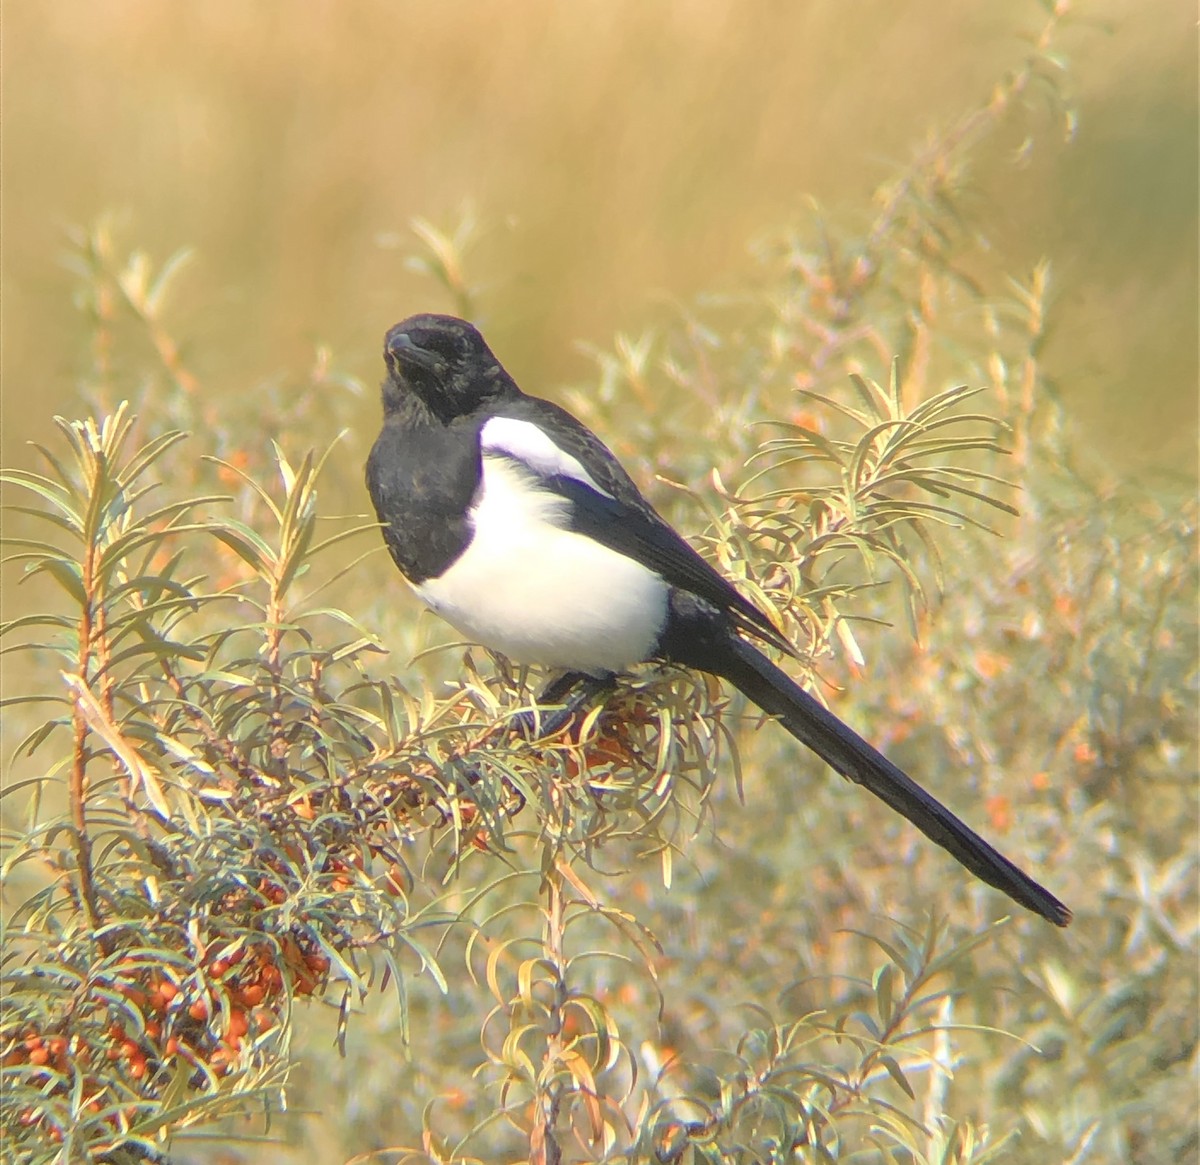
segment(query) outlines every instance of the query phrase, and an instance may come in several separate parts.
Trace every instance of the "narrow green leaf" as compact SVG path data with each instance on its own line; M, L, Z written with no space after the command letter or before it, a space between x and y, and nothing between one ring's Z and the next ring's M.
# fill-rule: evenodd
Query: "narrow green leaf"
M123 487L127 487L140 477L144 472L170 448L186 438L187 434L180 431L170 431L153 439L133 455L118 474L117 479Z
M885 1053L877 1057L878 1061L885 1069L891 1078L912 1101L916 1099L914 1091L894 1057Z
M81 608L86 606L89 601L82 582L82 576L78 564L64 559L46 558L28 570L22 577L22 581L44 572L50 575L66 592L71 599Z
M271 577L271 567L274 561L273 551L259 536L241 523L234 524L230 519L226 526L211 528L212 535L231 549L249 565L264 579Z

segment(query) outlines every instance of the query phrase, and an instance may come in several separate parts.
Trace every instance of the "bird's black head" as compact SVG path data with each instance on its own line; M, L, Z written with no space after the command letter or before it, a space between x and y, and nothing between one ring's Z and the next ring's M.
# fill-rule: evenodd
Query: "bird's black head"
M383 388L384 409L389 413L419 405L444 422L469 414L483 402L517 390L488 347L479 331L468 322L453 316L422 314L407 318L390 329L385 338L384 357L388 372Z

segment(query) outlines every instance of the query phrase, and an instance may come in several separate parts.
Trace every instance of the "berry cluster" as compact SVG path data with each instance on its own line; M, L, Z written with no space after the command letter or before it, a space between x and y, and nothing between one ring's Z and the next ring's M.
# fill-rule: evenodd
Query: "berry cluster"
M315 944L286 934L278 941L252 937L216 941L189 974L175 966L151 965L145 958L127 954L110 963L62 1020L47 1031L22 1023L4 1034L0 1064L26 1078L39 1092L41 1102L4 1113L6 1125L12 1120L25 1129L36 1128L54 1144L63 1140L63 1117L104 1121L114 1133L132 1125L138 1106L128 1103L130 1097L155 1098L182 1062L192 1067L190 1087L201 1091L232 1070L247 1044L277 1026L287 1002L286 982L295 996L312 995L325 982L331 961Z

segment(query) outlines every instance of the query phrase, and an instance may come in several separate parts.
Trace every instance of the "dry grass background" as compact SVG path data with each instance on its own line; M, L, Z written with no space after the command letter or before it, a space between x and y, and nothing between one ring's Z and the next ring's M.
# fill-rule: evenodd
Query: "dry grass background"
M70 298L72 279L59 262L66 227L118 211L128 239L161 258L183 244L198 251L186 311L206 394L248 392L318 342L328 342L352 371L375 383L381 332L408 311L451 306L402 265L413 215L447 223L469 198L486 226L477 266L490 280L478 304L496 346L526 385L546 391L588 372L572 341L606 342L615 329L642 330L666 300L725 285L745 267L745 246L762 232L808 216L806 196L866 213L869 190L906 158L925 131L965 109L1016 55L1018 33L1036 23L1034 4L781 3L777 0L721 0L406 4L380 0L193 4L124 0L40 4L16 1L4 9L4 458L22 463L25 437L46 438L50 412L67 408L83 356ZM1046 356L1049 373L1063 377L1104 456L1131 470L1173 463L1191 472L1196 429L1196 204L1195 59L1190 9L1176 0L1098 0L1063 42L1082 119L1074 148L1036 155L1024 182L1005 184L1002 205L979 172L980 210L1010 271L1050 254L1066 292Z
M51 413L77 414L76 380L89 361L64 256L67 228L113 211L121 238L161 260L183 244L195 248L194 266L170 303L174 331L210 405L284 385L327 343L341 368L374 386L383 330L409 311L451 309L452 298L406 266L414 215L448 226L468 200L484 226L472 269L484 281L475 304L495 348L527 389L552 396L596 376L579 342L608 346L615 330L638 334L697 293L753 281L747 248L790 222L811 223L810 194L842 220L868 222L871 190L900 167L927 133L973 107L1020 52L1019 33L1040 23L1036 3L787 3L782 0L592 0L406 4L379 0L189 4L123 0L41 4L18 0L4 5L3 461L24 466L26 438L49 441ZM980 154L970 193L1004 270L1020 274L1049 254L1059 290L1043 364L1098 459L1118 476L1194 475L1197 426L1196 66L1191 14L1173 0L1099 0L1062 39L1081 123L1071 148L1039 148L1014 180L1015 135ZM820 917L807 935L809 882L788 882L786 860L811 879L824 850L755 849L756 804L827 827L826 793L749 785L750 810L723 823L726 847L697 857L705 892L746 891L747 913L708 932L688 899L671 900L662 928L692 938L718 970L748 961L738 943L758 942L764 959L834 961ZM331 1054L334 1018L313 1023L298 1051L300 1104L318 1108L335 1095L345 1125L360 1112L410 1117L427 1092L445 1097L443 1036L471 1029L469 1000L420 996L415 1062L398 1078L398 1021L391 996L352 1028L350 1058ZM324 504L332 514L366 509L354 479L379 415L370 391ZM309 1140L227 1160L340 1160L345 1147L333 1118L295 1116ZM401 589L380 554L373 559L378 594L357 575L343 603L390 605ZM863 686L866 706L908 688L881 668ZM1094 918L1070 934L1072 961L1105 924ZM1114 940L1098 975L1108 990L1124 957ZM869 848L858 810L841 844ZM1013 718L1028 701L1022 675L1011 677ZM1095 1065L1085 1047L1071 1061L1085 1080ZM724 980L712 989L714 1017L727 1001ZM996 1074L986 1061L960 1087ZM1018 719L995 716L1001 740ZM384 667L406 668L398 649Z

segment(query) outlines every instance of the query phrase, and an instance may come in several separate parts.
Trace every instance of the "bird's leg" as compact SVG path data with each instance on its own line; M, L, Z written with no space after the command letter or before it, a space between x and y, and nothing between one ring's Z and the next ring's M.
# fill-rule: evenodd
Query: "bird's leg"
M533 711L520 713L512 719L513 726L528 739L553 736L564 728L579 713L585 710L600 696L612 690L615 685L615 677L610 673L597 676L579 672L566 672L550 681L537 696L536 704L556 704L566 701L561 708L540 716ZM566 699L573 689L575 693Z
M554 736L569 724L576 715L586 710L595 700L615 688L615 676L609 672L596 677L586 673L568 671L552 679L535 698L537 708L516 714L507 721L509 727L528 741ZM477 767L471 766L464 771L468 785L475 785L482 779ZM560 704L574 689L578 689L562 706L544 715L539 710L543 704ZM515 789L522 805L525 799Z
M555 735L568 725L577 714L586 710L597 698L610 692L615 686L615 675L608 673L597 676L579 672L566 672L550 681L536 697L536 705L561 703L575 688L574 695L559 708L544 716L534 710L513 715L508 724L528 741ZM504 783L516 801L505 808L506 816L514 816L524 807L526 799L519 787L506 779ZM482 773L472 764L463 773L467 786L476 786L482 779Z
M592 678L585 673L569 671L560 674L548 682L539 693L537 697L538 705L556 704L562 701L579 682Z

